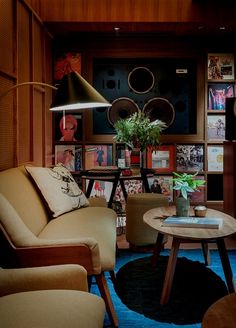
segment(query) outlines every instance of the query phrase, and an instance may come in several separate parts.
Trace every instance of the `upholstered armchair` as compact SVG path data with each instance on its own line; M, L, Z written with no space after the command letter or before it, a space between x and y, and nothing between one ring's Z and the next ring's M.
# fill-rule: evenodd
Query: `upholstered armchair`
M105 312L105 305L103 299L99 296L88 293L87 276L86 270L80 265L69 264L62 265L43 267L11 269L6 269L0 268L0 318L2 328L21 327L27 328L38 327L51 327L60 328L65 327L72 328L76 327L87 328L87 327L96 328L103 327Z

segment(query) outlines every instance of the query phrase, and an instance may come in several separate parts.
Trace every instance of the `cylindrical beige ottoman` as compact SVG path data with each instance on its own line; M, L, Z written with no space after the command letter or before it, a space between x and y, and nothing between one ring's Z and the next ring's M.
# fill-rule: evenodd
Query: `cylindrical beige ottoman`
M157 231L149 226L143 221L143 217L144 213L153 208L161 206L167 206L169 205L167 197L161 194L153 193L136 193L138 194L128 195L126 210L126 239L131 245L136 246L143 246L155 244L157 236Z

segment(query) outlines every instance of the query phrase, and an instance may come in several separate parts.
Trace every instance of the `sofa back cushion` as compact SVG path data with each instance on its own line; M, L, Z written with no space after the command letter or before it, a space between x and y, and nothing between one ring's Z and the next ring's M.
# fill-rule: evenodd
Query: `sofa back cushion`
M24 167L23 166L19 167L10 169L0 172L0 191L14 208L22 220L32 233L36 235L36 236L41 232L48 222L49 218L45 207L37 191L33 185Z

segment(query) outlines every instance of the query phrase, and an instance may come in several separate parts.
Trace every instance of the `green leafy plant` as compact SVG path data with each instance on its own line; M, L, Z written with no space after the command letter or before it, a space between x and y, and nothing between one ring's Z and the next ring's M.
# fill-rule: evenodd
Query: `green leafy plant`
M174 177L173 180L174 184L173 189L179 191L183 198L187 199L188 197L188 193L191 192L200 191L199 187L203 186L205 184L205 180L201 179L195 179L196 175L197 177L198 172L197 172L194 174L181 173L181 174L174 172L173 173Z
M115 137L116 141L124 143L131 149L136 148L140 148L141 151L144 151L148 146L155 147L160 144L160 136L162 131L166 128L166 124L160 120L156 120L151 122L149 118L143 112L139 111L133 114L129 117L125 119L121 119L116 122L114 126L117 133Z

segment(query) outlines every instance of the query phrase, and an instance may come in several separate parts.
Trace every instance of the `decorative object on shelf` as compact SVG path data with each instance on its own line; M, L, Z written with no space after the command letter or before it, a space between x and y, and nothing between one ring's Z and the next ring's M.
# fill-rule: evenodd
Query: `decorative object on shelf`
M160 120L156 120L151 122L149 118L145 114L139 110L139 111L135 113L129 117L125 119L121 119L116 122L114 127L117 133L117 135L113 138L117 140L116 141L124 143L131 151L136 149L136 160L137 158L137 148L141 153L149 146L155 149L160 143L160 136L162 131L166 128L166 124ZM142 166L142 163L139 164Z
M174 184L173 189L177 191L178 193L176 199L176 215L179 216L188 216L189 209L190 205L190 201L188 195L188 193L192 193L199 190L199 188L203 186L205 184L205 180L201 179L196 179L198 172L194 174L190 174L184 173L180 174L175 172L173 172L174 177L173 180Z

